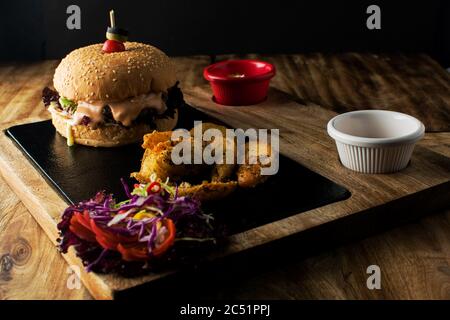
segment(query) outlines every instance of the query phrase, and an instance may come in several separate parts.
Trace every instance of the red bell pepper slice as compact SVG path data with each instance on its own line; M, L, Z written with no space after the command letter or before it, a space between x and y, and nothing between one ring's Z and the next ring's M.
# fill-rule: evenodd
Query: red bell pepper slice
M148 186L147 190L147 194L153 193L157 193L161 191L161 184L159 182L155 181L153 182Z

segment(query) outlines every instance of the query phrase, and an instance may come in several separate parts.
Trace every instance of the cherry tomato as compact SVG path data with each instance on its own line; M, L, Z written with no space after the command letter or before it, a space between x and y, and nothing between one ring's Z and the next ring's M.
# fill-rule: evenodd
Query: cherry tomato
M103 45L102 49L105 53L109 53L125 51L125 47L123 43L118 41L112 40L106 40Z

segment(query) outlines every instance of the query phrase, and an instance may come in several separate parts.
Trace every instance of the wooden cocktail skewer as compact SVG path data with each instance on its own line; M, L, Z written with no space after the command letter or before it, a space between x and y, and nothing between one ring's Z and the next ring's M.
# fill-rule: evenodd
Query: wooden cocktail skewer
M110 10L110 23L112 28L116 27L115 26L115 21L114 10Z
M107 39L104 44L102 48L103 52L109 53L125 51L125 47L123 43L128 40L128 32L125 30L120 28L116 28L114 10L110 10L109 14L110 16L110 24L111 26L107 28L106 37Z

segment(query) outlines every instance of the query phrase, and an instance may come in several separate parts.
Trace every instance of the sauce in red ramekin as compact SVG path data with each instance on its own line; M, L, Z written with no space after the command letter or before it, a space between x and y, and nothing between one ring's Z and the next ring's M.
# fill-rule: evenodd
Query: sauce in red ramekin
M266 99L270 81L276 72L275 67L271 64L266 62L255 60L229 60L210 65L204 69L204 78L210 82L214 97L215 102L225 105L236 106L253 105L261 102Z

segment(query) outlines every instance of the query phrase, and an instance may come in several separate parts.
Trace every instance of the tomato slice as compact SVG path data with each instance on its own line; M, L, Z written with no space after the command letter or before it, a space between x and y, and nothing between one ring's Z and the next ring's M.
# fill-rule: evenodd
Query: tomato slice
M137 236L133 237L128 237L110 232L97 224L94 220L90 218L88 211L74 213L70 221L69 229L79 237L84 240L92 242L96 242L103 248L120 252L124 261L144 261L149 259L148 249L146 243L139 243ZM157 257L162 255L174 244L175 240L176 230L174 222L170 219L165 219L161 221L163 226L167 227L167 233L162 243L156 245L152 252L152 255Z
M122 259L126 261L144 261L149 259L147 244L136 244L138 245L119 243L116 249L122 254ZM156 247L154 249L152 252L153 256L160 256L168 250L173 244L175 240L175 234L176 232L175 225L171 219L164 219L163 225L167 227L168 233L163 242Z
M117 247L118 243L114 241L111 241L101 236L96 235L96 237L95 237L98 244L105 249L107 249L117 251Z
M86 209L83 213L79 213L79 212L74 213L74 214L77 218L78 222L84 226L86 228L90 230L91 229L90 222L90 218L89 213Z
M80 238L87 241L92 242L96 242L96 237L94 233L88 228L87 228L82 224L79 221L79 215L75 214L71 217L69 229Z
M117 246L117 250L121 253L122 257L123 260L128 261L145 261L149 259L148 250L146 245L131 246L123 245L125 244L120 244Z
M159 256L163 254L165 252L174 244L176 231L175 225L171 219L166 219L163 221L163 225L167 228L168 232L163 242L154 248L152 252L154 256Z
M116 250L118 244L120 243L117 237L111 233L105 230L98 226L97 225L94 220L91 219L90 222L91 229L94 233L96 237L98 243L105 249Z
M128 237L121 235L115 234L97 225L95 221L91 219L90 222L91 229L95 235L98 243L104 248L117 251L117 247L120 243L129 244L137 242L137 236L133 237Z

